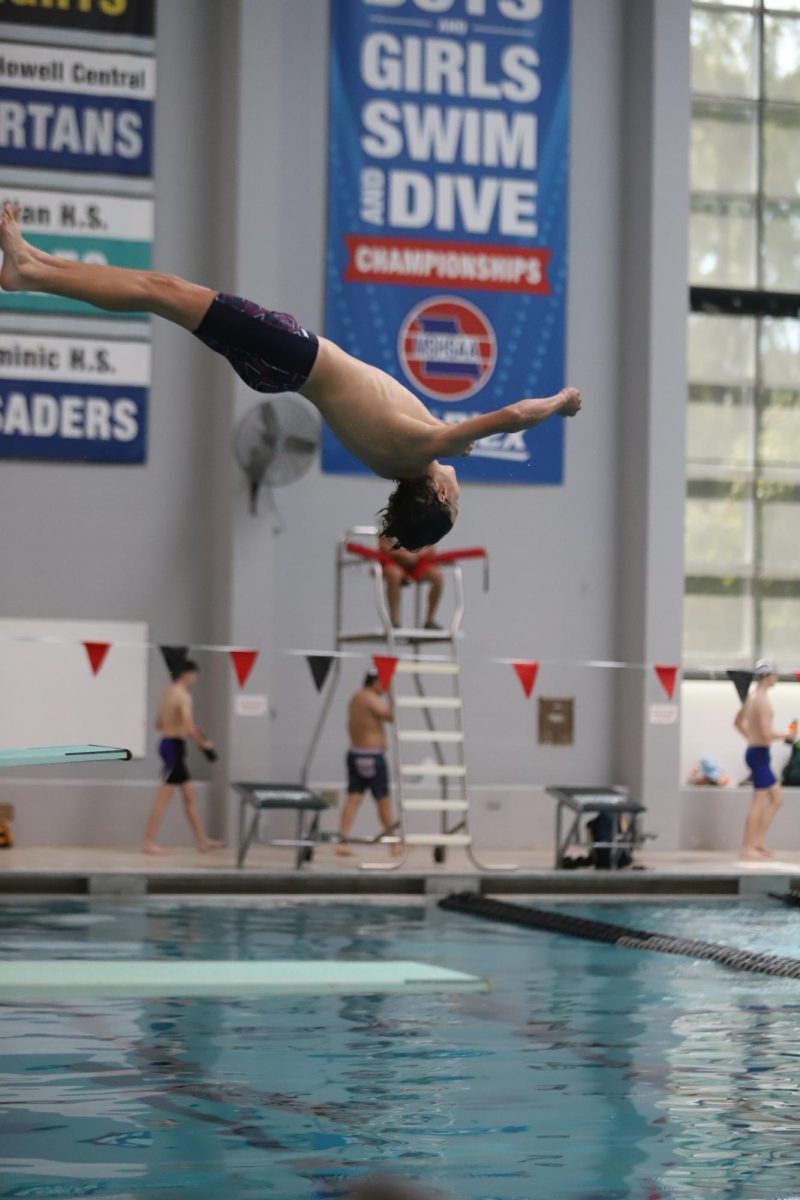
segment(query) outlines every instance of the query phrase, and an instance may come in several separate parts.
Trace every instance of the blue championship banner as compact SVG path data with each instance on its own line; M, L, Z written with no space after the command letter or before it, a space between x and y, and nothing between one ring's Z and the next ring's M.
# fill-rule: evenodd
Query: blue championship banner
M153 107L155 92L155 59L148 56L9 42L0 42L0 166L22 166L67 171L86 171L146 177L152 173Z
M453 424L523 398L551 395L564 385L567 224L570 0L331 0L331 80L326 335L352 354L384 370L422 397L435 417ZM483 439L458 467L461 480L547 484L562 483L564 421L550 420L533 430ZM359 473L364 470L325 428L322 469L334 473Z
M0 458L57 461L120 463L144 463L147 443L147 407L150 381L151 353L149 342L140 341L0 333Z

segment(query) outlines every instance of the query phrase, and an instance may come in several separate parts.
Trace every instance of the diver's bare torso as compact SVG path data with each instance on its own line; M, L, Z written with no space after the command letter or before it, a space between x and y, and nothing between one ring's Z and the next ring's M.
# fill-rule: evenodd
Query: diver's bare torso
M165 691L160 702L155 724L157 729L166 737L185 738L190 736L192 724L192 699L186 688L176 682Z
M354 358L324 337L320 337L318 356L302 393L317 407L325 421L347 449L377 475L388 479L413 478L423 475L434 459L432 432L443 426L416 396L383 371Z

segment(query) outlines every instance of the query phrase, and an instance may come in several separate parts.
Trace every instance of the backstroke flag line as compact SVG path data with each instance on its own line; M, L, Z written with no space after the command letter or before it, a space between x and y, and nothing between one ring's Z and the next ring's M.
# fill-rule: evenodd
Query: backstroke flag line
M563 0L455 0L434 5L413 0L331 0L331 68L326 333L346 350L388 372L422 398L436 418L454 423L521 398L553 394L564 385L568 155L570 5ZM564 422L550 420L534 430L485 438L458 467L463 480L549 484L562 483ZM322 463L328 473L360 473L365 471L325 428Z

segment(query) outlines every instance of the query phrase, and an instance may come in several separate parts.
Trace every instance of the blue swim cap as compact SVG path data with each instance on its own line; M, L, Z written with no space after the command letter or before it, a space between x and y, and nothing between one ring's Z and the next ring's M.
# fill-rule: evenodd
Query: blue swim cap
M700 767L705 777L715 782L719 778L720 772L720 768L716 761L710 757L704 757L700 759Z

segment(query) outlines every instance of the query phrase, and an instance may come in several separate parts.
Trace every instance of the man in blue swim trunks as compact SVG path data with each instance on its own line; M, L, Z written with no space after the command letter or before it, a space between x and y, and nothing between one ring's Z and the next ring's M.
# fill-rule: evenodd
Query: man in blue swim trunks
M334 343L303 328L292 316L163 273L72 262L51 255L24 242L17 221L18 209L6 204L0 217L0 246L4 254L0 283L3 290L40 292L73 298L111 311L152 313L180 325L227 359L243 380L258 392L297 391L313 403L342 444L376 475L398 482L382 514L382 533L410 552L437 542L451 529L457 515L459 491L454 469L437 460L467 455L475 442L498 433L523 431L539 424L551 415L574 416L581 408L580 392L571 387L545 399L523 399L497 410L451 425L435 419L420 399L386 373L347 354Z
M735 726L748 742L745 760L752 774L753 798L745 824L741 858L747 860L764 860L773 857L773 853L765 847L764 841L767 830L783 802L782 789L771 767L770 750L772 742L792 738L793 730L778 731L774 729L774 712L767 693L778 680L779 675L774 664L762 658L754 665L754 686L734 720Z
M348 729L350 745L347 755L348 795L340 818L339 839L334 852L338 855L347 857L353 854L348 845L348 836L366 790L372 793L385 834L390 834L394 828L391 807L388 773L385 755L386 749L385 723L393 721L392 707L385 694L376 670L370 669L364 678L362 687L352 696L348 711ZM393 841L390 852L394 855L402 854L402 845Z

